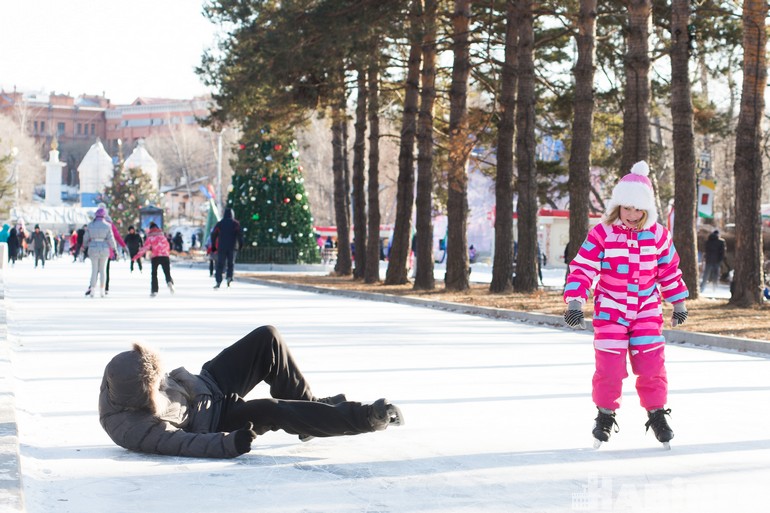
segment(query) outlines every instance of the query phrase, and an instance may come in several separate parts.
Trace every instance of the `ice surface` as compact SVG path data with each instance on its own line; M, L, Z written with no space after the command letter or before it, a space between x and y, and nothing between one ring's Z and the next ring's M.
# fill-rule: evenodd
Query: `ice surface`
M668 347L671 423L676 435L668 452L644 428L646 417L636 398L632 377L625 381L625 406L618 411L619 431L597 451L592 449L591 431L595 410L589 393L594 360L590 334L387 303L357 300L235 282L233 287L214 292L207 270L174 265L175 296L162 286L158 298L149 298L149 271L129 273L127 261L113 263L109 297L90 299L84 296L91 265L62 259L35 271L29 258L4 272L25 500L28 513L217 512L540 512L601 511L684 512L765 511L770 495L770 360L761 357L676 346ZM346 393L351 400L371 401L384 396L401 407L407 425L372 434L298 442L297 437L279 431L256 438L251 454L232 460L206 460L142 455L117 448L100 428L97 415L98 388L106 361L138 339L161 350L169 369L182 365L194 372L219 350L261 324L273 324L281 330L318 396ZM259 386L253 396L267 396L267 388Z

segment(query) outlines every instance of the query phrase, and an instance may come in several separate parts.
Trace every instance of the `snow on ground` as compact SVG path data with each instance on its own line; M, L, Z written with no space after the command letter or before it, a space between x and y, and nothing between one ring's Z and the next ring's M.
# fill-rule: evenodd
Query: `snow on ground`
M113 264L110 296L102 299L83 297L91 266L64 258L35 271L28 259L4 271L24 491L27 513L213 512L560 512L583 511L687 512L764 511L770 498L770 403L770 359L678 346L668 347L671 420L676 436L667 452L644 429L645 416L636 399L632 378L625 381L625 406L618 412L620 431L598 451L591 449L591 428L595 412L590 395L593 355L590 334L395 304L350 299L235 282L233 289L214 291L207 270L175 266L176 296L162 288L159 297L149 298L149 272L129 274L126 261ZM401 406L407 425L372 434L301 442L280 431L257 438L249 455L232 460L208 460L142 455L116 447L98 425L97 399L103 368L111 357L139 339L161 350L169 369L182 365L195 372L214 354L255 327L270 323L280 328L318 396L345 392L349 398L368 402L384 396ZM260 385L253 396L266 396L268 391Z

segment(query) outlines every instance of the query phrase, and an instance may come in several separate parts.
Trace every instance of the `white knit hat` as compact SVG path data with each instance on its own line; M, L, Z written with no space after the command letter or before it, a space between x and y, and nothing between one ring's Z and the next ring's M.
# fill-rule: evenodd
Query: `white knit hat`
M617 206L633 207L640 210L646 210L648 214L647 220L643 228L649 228L657 222L658 216L655 204L656 204L652 184L648 177L650 171L648 164L644 161L640 161L632 166L630 173L621 178L613 190L612 196L607 205L606 213L610 213Z

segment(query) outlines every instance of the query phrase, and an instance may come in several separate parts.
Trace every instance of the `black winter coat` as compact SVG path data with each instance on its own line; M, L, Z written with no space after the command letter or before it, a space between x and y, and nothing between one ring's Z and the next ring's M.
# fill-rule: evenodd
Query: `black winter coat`
M235 438L232 433L216 431L221 414L224 397L215 381L205 374L194 375L183 368L178 368L163 377L158 356L147 348L139 344L134 344L134 349L116 355L106 367L100 390L99 403L100 423L110 437L117 445L133 451L166 455L204 458L231 458L240 455L235 446Z
M226 208L224 214L223 219L218 222L212 231L212 246L218 252L222 252L226 253L230 251L236 250L243 246L243 236L240 223L232 217L232 209Z
M133 234L129 233L124 236L124 240L131 256L136 255L143 244L142 236L138 233L134 232Z

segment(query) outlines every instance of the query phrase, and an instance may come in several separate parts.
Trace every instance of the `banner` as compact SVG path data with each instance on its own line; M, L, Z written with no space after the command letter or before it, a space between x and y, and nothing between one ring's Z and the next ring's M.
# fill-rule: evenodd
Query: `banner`
M716 184L715 180L701 179L698 189L698 217L713 218L714 214L713 207L714 197Z

